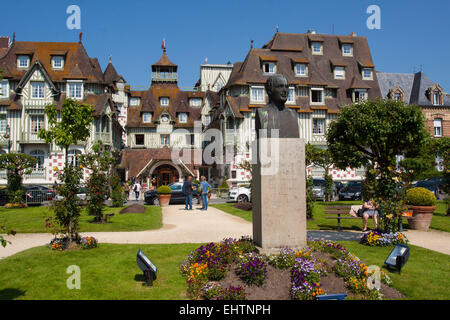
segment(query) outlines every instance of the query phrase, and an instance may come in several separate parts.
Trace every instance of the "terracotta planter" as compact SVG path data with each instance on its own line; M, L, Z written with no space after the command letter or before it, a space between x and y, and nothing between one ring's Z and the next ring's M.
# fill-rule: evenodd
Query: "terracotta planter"
M408 223L410 228L416 230L427 231L429 228L432 218L432 216L436 208L436 206L412 206L411 208L413 212L413 213L412 217L408 218Z
M170 201L171 195L172 194L158 194L158 197L161 208L162 207L168 206Z

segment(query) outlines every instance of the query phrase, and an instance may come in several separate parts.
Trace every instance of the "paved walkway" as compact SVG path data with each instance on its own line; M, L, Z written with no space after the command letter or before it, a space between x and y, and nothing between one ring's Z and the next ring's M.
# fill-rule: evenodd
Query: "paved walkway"
M206 212L195 209L191 211L184 211L184 205L172 205L163 209L163 227L157 230L126 232L95 232L85 233L81 235L90 235L96 237L100 243L143 244L195 243L213 242L228 238L239 238L244 235L252 235L252 224L238 217L226 213L211 206ZM408 229L405 233L411 244L450 255L450 233L432 230L426 232ZM48 244L52 238L51 234L20 234L4 237L13 243L4 248L0 248L0 259L33 247ZM355 231L344 231L340 232L334 231L310 230L308 234L308 239L313 240L326 239L336 241L358 241L363 233Z
M238 217L226 213L213 207L209 207L207 211L201 211L195 208L191 211L184 210L184 205L172 205L163 209L163 226L161 229L146 231L122 232L94 232L82 233L82 235L87 235L94 236L101 243L140 244L158 244L181 243L199 243L220 241L225 238L239 238L244 235L252 235L252 224ZM4 248L0 248L0 259L32 247L44 245L49 243L53 237L51 234L27 234L21 233L14 236L6 236L5 238L13 243Z

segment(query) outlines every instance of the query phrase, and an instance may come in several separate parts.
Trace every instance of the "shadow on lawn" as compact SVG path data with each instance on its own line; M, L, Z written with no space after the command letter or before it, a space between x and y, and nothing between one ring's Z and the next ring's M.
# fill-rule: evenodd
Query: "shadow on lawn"
M13 300L21 296L24 296L26 292L26 291L21 290L12 288L7 288L5 289L1 289L0 292L0 300Z

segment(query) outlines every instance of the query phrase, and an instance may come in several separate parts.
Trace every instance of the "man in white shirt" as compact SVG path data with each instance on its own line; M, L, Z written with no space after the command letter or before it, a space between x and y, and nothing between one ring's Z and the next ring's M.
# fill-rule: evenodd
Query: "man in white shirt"
M135 193L136 201L140 200L139 199L139 195L141 188L141 186L139 182L137 180L134 185L133 190Z

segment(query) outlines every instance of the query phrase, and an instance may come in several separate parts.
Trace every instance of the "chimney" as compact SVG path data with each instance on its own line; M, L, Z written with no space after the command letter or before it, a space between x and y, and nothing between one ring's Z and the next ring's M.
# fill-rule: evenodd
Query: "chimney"
M316 31L314 30L308 29L307 34L316 34Z
M4 49L9 47L10 42L10 38L8 37L0 37L0 49Z
M355 37L358 35L354 32L353 32L348 36L352 36Z

